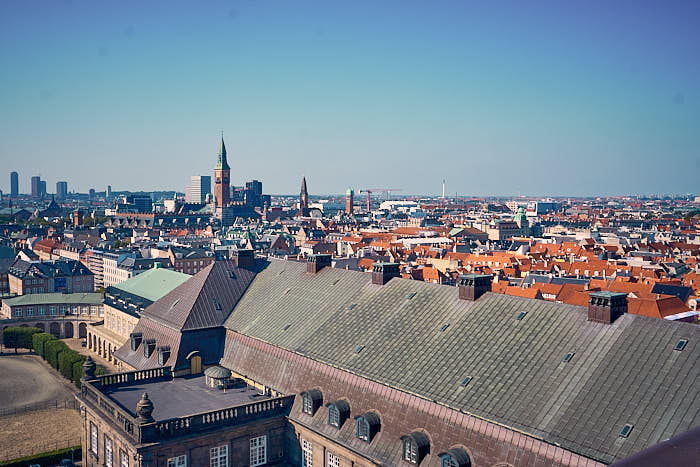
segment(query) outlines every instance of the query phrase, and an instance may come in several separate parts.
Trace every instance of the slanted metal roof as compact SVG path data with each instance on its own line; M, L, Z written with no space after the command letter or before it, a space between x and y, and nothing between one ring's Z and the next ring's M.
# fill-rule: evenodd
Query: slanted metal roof
M577 453L608 463L622 458L700 424L700 400L697 389L700 384L700 326L626 314L611 324L588 322L586 308L492 293L488 293L474 302L458 299L457 288L395 278L383 286L373 285L369 274L326 267L316 274L305 274L306 264L272 260L251 284L225 323L228 328L373 380L532 434ZM619 438L620 429L628 422L635 428L628 438ZM672 350L679 338L690 339L682 352ZM576 358L564 364L564 355L575 350ZM460 386L465 375L473 377L467 386ZM525 319L517 320L519 312L527 312ZM411 300L407 298L411 292L418 292Z

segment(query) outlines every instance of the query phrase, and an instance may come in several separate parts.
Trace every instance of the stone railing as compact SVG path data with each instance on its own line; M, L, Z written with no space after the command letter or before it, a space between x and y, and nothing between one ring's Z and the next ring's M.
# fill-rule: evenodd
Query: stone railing
M137 419L131 415L115 403L107 396L97 389L93 384L97 382L96 380L87 381L83 380L81 386L81 396L83 401L92 403L93 407L103 413L107 420L114 422L117 425L128 435L137 442L139 438Z
M279 415L289 415L294 399L294 395L276 398L263 400L233 407L182 417L159 421L140 426L141 442L154 442L160 440L187 435L203 431L226 426L231 426L247 422L251 420L264 418Z
M172 380L173 375L170 367L160 367L152 369L138 370L100 376L90 382L100 388L107 388L113 386L127 386L135 384L140 384L146 382L151 382L167 380Z

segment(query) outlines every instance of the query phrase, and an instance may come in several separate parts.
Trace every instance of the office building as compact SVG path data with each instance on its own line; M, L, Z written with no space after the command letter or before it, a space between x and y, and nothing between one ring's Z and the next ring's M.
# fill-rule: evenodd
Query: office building
M10 192L10 196L13 197L17 197L19 194L19 190L18 173L14 171L10 173L10 185L11 187Z
M186 203L202 204L206 202L207 195L211 193L211 176L192 176L190 179L190 183L186 188Z
M31 178L31 197L36 198L40 197L40 190L41 180L39 176L34 176L32 177Z
M56 197L59 199L65 199L68 193L68 186L66 181L60 181L56 183Z

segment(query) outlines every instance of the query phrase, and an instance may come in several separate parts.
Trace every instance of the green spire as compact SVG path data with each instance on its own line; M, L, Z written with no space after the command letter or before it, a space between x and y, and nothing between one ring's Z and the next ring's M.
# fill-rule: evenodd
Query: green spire
M218 154L217 165L216 163L215 169L219 169L230 170L230 168L227 162L226 155L226 150L222 131L221 137L220 148Z

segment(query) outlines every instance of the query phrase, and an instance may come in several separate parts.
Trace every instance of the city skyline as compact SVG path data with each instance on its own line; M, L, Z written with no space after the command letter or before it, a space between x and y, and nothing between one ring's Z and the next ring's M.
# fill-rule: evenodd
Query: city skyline
M0 60L5 71L0 78L0 159L4 168L19 171L24 188L30 175L54 176L79 191L111 185L127 190L183 190L190 175L212 173L220 128L226 132L233 185L258 177L273 193L295 193L302 174L309 180L310 193L342 193L346 187L397 187L408 193L440 194L442 179L447 179L447 193L465 195L611 195L664 192L693 192L699 159L700 85L700 16L693 2L674 2L674 8L636 2L575 5L546 2L526 6L511 1L489 6L447 1L438 7L411 2L355 3L351 6L313 2L266 5L256 2L216 2L195 8L184 3L146 4L95 5L79 1L63 3L43 2L40 9L20 1L0 4ZM661 162L673 170L673 176L658 177ZM9 192L9 180L3 176L0 188Z

